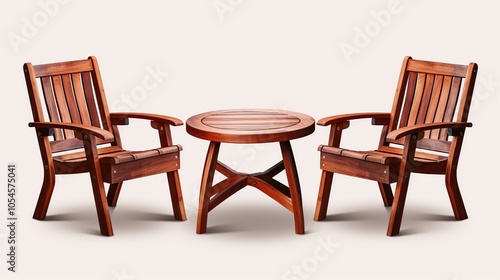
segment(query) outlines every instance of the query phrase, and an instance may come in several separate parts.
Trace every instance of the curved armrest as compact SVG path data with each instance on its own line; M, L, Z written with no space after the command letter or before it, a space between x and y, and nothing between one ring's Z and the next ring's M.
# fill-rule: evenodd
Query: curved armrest
M452 133L449 134L457 136L464 132L466 127L472 127L472 123L468 122L439 122L437 123L432 123L422 124L411 126L406 127L395 130L388 133L387 138L391 140L396 140L408 135L417 134L421 133L427 130L446 128L450 129Z
M183 125L183 121L177 118L168 116L156 114L143 113L129 112L121 112L117 113L110 113L110 117L113 124L128 124L127 118L132 118L149 120L154 122L165 123L170 125L175 126Z
M46 129L56 128L73 130L82 133L90 134L104 140L110 140L114 139L114 135L110 132L106 130L96 127L87 125L70 123L54 122L31 122L27 125L30 127Z
M388 122L390 118L390 113L372 112L365 112L363 113L341 114L342 115L331 116L320 119L317 123L319 125L325 126L330 125L335 123L344 122L357 119L371 118L374 119L372 123L377 124L388 123ZM385 120L386 121L381 121L381 120Z

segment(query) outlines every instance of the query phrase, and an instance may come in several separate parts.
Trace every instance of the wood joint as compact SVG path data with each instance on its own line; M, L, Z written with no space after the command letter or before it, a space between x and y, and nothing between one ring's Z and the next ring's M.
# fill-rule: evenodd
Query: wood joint
M372 118L371 120L371 124L374 125L389 125L390 121L390 119L386 118Z
M111 124L114 125L129 125L129 118L112 118L111 120ZM105 123L105 121L102 122Z
M42 137L53 136L54 134L54 129L52 128L37 128L37 135L38 137Z
M465 133L465 129L464 127L461 127L457 128L448 128L448 135L456 137L463 137Z

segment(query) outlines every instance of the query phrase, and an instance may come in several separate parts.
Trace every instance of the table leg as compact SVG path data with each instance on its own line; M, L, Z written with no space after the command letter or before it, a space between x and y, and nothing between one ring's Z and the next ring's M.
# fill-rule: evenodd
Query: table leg
M293 212L295 224L295 230L296 234L303 234L305 230L304 227L304 220L302 203L302 199L299 181L297 170L291 146L290 141L281 141L280 144L283 160L284 165L289 186Z
M211 193L211 189L213 182L215 170L216 170L218 154L219 154L220 142L211 141L209 145L204 167L201 184L200 191L199 204L197 222L197 227L196 231L198 234L205 233L207 228L207 221L210 203Z

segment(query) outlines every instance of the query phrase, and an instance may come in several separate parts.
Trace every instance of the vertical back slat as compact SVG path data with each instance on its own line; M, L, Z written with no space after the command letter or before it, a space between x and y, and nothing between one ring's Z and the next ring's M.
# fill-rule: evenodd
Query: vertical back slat
M458 77L453 77L450 91L447 104L446 105L444 114L443 121L448 122L453 121L453 118L455 114L456 106L458 101L462 80L462 78ZM440 135L439 139L443 140L447 140L448 136L448 133L446 129L441 129Z
M410 72L408 76L408 79L406 93L405 99L403 107L403 111L401 114L400 124L399 127L406 127L408 124L409 111L413 102L413 100L416 88L417 78L417 73L415 72Z
M426 115L425 123L430 123L434 121L437 110L441 92L443 84L443 75L436 75L434 81L433 89L432 91L432 95L427 112L427 117ZM432 138L432 131L426 131L424 137L427 138L434 139L436 138Z
M416 122L416 124L420 124L425 123L425 121L427 117L429 105L432 96L432 92L434 84L435 76L432 74L427 74L426 77L424 89L422 97L420 104L419 111Z
M408 126L416 124L420 106L422 99L422 98L424 91L426 79L426 75L425 74L421 74L419 73L418 75L416 89L415 93L411 107L409 111Z
M92 126L101 127L101 124L100 124L98 111L96 106L96 102L94 96L92 83L91 76L90 72L83 72L82 75L83 87L84 91L90 118Z
M74 73L76 74L72 74L73 87L75 95L77 105L80 117L81 118L81 122L86 125L91 125L91 123L88 109L84 91L83 88L81 76L79 73Z
M47 109L48 116L50 121L56 122L60 122L60 120L56 102L54 98L53 86L52 82L51 77L43 77L40 79L43 95L44 93L44 98ZM55 129L54 134L55 140L60 140L64 138L60 129Z
M63 88L64 90L66 101L71 119L71 122L81 124L81 120L80 116L76 102L73 86L73 84L71 80L71 76L69 74L67 75L62 75Z
M63 88L62 83L61 77L59 76L53 76L52 78L53 82L53 86L55 95L56 103L57 101L57 106L59 109L60 120L63 122L71 122L71 119ZM74 138L74 134L73 131L69 130L64 130L64 137L67 139Z
M453 117L455 112L459 94L461 86L461 83L462 79L458 77L453 77L452 79L452 83L448 100L443 121L448 122L453 120Z
M437 110L435 115L434 122L443 122L445 113L446 105L448 102L452 81L452 77L448 76L445 76L443 80L443 86L442 86L440 99L437 106ZM433 130L431 133L431 139L439 139L440 135L440 130Z

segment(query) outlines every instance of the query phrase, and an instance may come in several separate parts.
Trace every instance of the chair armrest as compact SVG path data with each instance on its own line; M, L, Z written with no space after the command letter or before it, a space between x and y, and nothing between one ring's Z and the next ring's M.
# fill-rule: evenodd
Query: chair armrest
M54 122L30 122L28 125L29 127L33 127L37 129L52 129L56 128L73 130L77 132L89 134L93 135L101 139L106 140L110 140L114 139L114 135L110 132L106 130L96 127L87 125L70 123Z
M416 134L420 134L425 131L435 129L448 128L450 131L450 135L455 136L462 136L464 131L466 127L472 127L472 123L468 122L440 122L436 123L431 123L415 125L402 128L392 131L388 133L387 138L391 140L396 140L408 135Z
M320 119L317 123L319 125L325 126L341 122L346 122L351 120L368 118L372 118L372 124L388 124L390 117L390 113L372 112L366 112L362 113L342 114L341 115L331 116Z
M120 112L118 113L110 113L111 123L116 125L120 124L124 125L128 124L128 119L131 118L149 120L153 122L165 123L174 126L178 126L183 125L183 121L177 118L168 116L156 114L143 113L129 112Z

